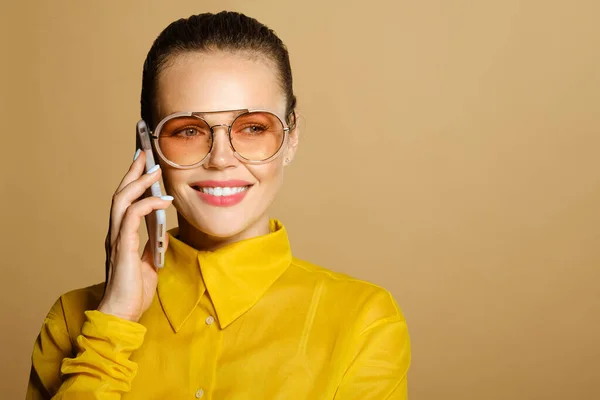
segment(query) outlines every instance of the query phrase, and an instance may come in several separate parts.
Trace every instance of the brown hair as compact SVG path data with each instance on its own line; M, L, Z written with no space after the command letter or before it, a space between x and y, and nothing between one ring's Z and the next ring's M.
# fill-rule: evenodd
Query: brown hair
M264 55L274 62L282 89L286 96L286 121L290 127L294 127L296 121L295 114L296 98L293 92L291 67L287 48L273 30L262 24L255 19L240 13L223 11L216 14L206 13L191 16L186 19L180 19L172 23L160 33L154 42L146 58L143 69L141 100L141 116L153 129L157 124L154 101L157 85L157 79L162 69L171 58L179 54L196 51L203 52L216 50L244 52L254 55Z

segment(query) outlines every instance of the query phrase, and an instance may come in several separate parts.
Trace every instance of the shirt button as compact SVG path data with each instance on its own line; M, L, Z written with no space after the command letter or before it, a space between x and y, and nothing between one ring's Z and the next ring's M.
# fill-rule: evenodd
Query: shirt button
M202 397L204 393L203 389L198 389L195 394L195 397L198 398L198 399Z
M211 325L214 321L214 317L210 316L208 317L207 317L205 321L207 325Z

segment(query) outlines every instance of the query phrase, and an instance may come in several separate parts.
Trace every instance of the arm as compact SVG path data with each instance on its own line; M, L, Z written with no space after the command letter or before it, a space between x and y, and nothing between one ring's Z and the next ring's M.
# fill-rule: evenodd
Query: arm
M157 273L153 263L151 247L148 243L141 258L138 253L140 220L153 211L167 208L173 198L151 196L140 200L146 190L160 179L160 167L153 172L144 174L146 153L137 151L132 164L113 195L108 233L105 243L108 272L105 292L99 304L90 305L78 294L72 294L68 302L65 295L53 306L45 321L33 351L31 375L27 395L27 399L47 399L56 393L55 399L80 398L120 399L122 393L128 392L132 381L137 371L137 365L128 358L142 344L146 329L136 322L150 305L156 291Z
M81 329L81 333L72 345L65 321L65 315L61 299L55 304L46 318L34 346L31 371L27 394L27 399L67 399L71 398L120 399L122 394L130 390L131 383L137 371L137 364L129 360L131 353L141 346L146 329L142 325L96 311L85 311L85 318Z
M66 327L62 305L62 299L58 299L54 304L45 319L40 332L35 342L32 354L32 362L26 398L29 400L46 399L52 398L50 393L55 393L60 385L60 365L63 358L71 356L72 352L72 345Z
M405 319L391 297L387 295L387 303L382 307L378 304L368 305L372 312L377 314L377 310L390 309L390 304L395 310L394 314L379 318L367 326L360 332L353 356L335 395L334 400L348 400L352 399L369 400L407 400L407 374L411 360L410 340Z

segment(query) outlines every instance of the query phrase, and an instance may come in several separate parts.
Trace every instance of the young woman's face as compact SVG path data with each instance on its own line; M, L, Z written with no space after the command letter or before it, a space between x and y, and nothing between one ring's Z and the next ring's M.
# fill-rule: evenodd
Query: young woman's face
M236 158L230 146L226 128L215 128L213 147L210 155L201 166L191 169L176 169L161 161L166 192L174 197L174 203L179 215L179 225L188 224L187 230L194 229L214 238L222 238L254 236L243 232L258 232L268 226L267 212L282 184L284 164L293 158L297 141L297 133L292 131L286 146L278 157L265 164L255 165L245 164ZM228 110L255 109L269 110L283 118L286 110L286 99L278 81L275 65L261 57L251 58L241 54L221 52L195 53L189 52L175 57L159 75L156 101L158 121L173 113L182 111L211 112ZM228 112L210 114L204 117L210 125L231 124L236 114ZM208 188L233 186L239 187L226 190Z

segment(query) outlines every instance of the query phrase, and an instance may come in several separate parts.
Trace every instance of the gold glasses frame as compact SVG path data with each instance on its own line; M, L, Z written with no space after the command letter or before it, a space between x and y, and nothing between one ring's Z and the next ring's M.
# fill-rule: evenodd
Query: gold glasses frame
M169 115L162 119L154 130L150 132L150 136L153 140L154 146L161 159L174 168L183 169L192 169L202 165L210 156L212 152L214 144L215 128L222 127L227 128L227 135L230 147L235 157L243 163L256 165L267 163L278 157L287 144L290 128L287 124L284 119L272 111L264 109L237 109L231 110L204 112L177 112ZM163 126L169 121L179 117L195 117L203 121L209 127L211 134L210 148L204 158L198 162L190 165L180 165L168 159L161 151L159 142L160 132ZM283 133L283 138L278 148L274 154L263 160L251 160L244 157L238 153L232 143L231 130L236 120L242 116L254 112L263 112L268 113L276 117L282 125ZM221 113L233 113L237 113L230 124L220 124L210 125L203 116L207 115Z

